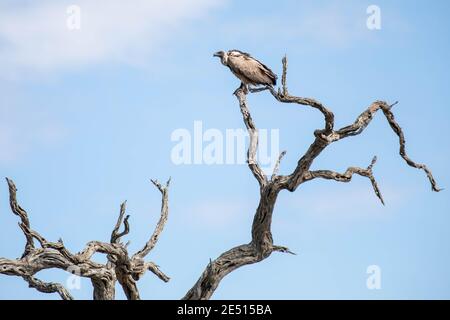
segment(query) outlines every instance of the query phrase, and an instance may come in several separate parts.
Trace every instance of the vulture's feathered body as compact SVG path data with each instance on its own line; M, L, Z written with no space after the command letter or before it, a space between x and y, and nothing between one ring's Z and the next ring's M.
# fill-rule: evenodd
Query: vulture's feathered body
M247 53L236 50L231 50L227 52L221 51L215 53L214 56L221 58L222 64L228 67L237 78L239 78L244 86L251 85L260 85L269 86L276 85L277 75L272 72L268 67L259 61L252 57Z

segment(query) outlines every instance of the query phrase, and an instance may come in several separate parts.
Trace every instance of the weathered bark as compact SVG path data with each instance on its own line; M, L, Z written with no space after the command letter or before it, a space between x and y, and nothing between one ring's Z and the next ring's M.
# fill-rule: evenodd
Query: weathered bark
M91 278L91 282L93 286L93 299L96 300L114 300L115 296L115 279L113 276L109 275L103 279L95 278Z
M252 240L250 243L241 245L233 248L225 252L216 259L210 262L195 285L194 285L182 299L209 299L217 288L221 280L228 274L236 269L245 265L256 263L266 258L274 251L278 251L289 252L287 248L273 245L273 240L271 232L271 226L273 210L279 190L274 189L274 185L268 185L263 187L259 205L256 211L252 227Z
M182 299L209 299L227 274L243 266L259 262L270 256L273 251L293 254L287 247L275 245L272 237L271 226L274 209L279 192L283 190L294 191L303 183L317 178L333 180L341 182L350 182L354 174L368 178L377 197L384 204L383 198L373 174L373 167L376 161L376 156L367 168L350 167L343 173L327 170L310 170L315 159L331 144L345 138L361 134L370 123L377 111L381 110L393 131L398 136L400 148L399 153L408 165L424 171L430 182L432 191L440 191L430 170L423 164L416 163L406 154L405 139L402 129L395 120L391 109L396 103L390 105L382 101L374 101L353 123L338 130L334 130L334 113L321 103L313 99L290 96L287 87L287 57L283 59L282 87L276 91L272 86L249 90L253 93L267 91L279 102L301 105L314 108L324 115L324 127L314 132L315 139L306 152L298 161L292 173L288 175L279 175L280 164L285 152L281 153L270 178L263 172L256 159L258 144L258 130L251 116L247 101L247 86L242 86L235 91L244 123L250 135L250 143L247 155L248 167L260 186L260 197L251 228L251 241L228 250L208 264L198 280ZM148 269L166 283L170 279L152 262L145 262L144 259L155 246L168 218L168 190L170 179L164 187L158 181L152 181L162 195L162 201L160 218L152 235L142 249L130 256L125 245L121 242L121 238L129 233L130 229L125 202L121 205L119 216L108 243L96 241L90 241L80 253L73 254L68 251L61 240L55 243L49 242L38 233L32 229L26 211L19 206L16 197L16 188L13 182L8 179L11 210L21 221L19 225L25 235L26 245L21 258L13 260L0 258L0 274L19 276L29 283L29 286L45 293L58 293L62 299L72 299L71 295L61 284L44 282L34 277L37 272L45 269L56 268L71 272L75 270L79 276L90 278L94 288L93 297L98 300L115 299L115 285L118 280L128 299L140 299L137 282ZM90 258L97 252L107 255L108 261L105 265L93 262ZM123 223L124 231L118 232ZM36 239L40 247L35 246Z
M260 187L260 200L254 218L251 231L252 241L248 244L235 247L227 251L209 263L194 286L187 293L182 299L209 299L217 288L221 280L228 274L234 270L245 265L256 263L270 256L273 251L292 253L288 248L274 245L271 230L272 215L278 194L281 190L295 191L303 183L318 178L329 179L344 182L350 182L354 173L367 178L371 181L374 192L384 205L383 199L372 170L376 160L375 156L368 168L350 167L343 174L328 170L320 170L310 171L311 165L326 147L339 140L362 133L378 110L382 110L391 127L399 138L400 148L400 154L409 166L424 170L430 182L433 191L440 192L430 170L424 165L415 163L406 155L404 135L400 127L394 119L391 109L393 105L380 101L375 102L357 118L353 124L334 131L334 114L326 107L314 99L291 96L288 92L287 85L287 57L283 61L282 87L277 91L271 86L249 90L254 93L268 90L276 100L282 103L291 103L311 107L323 113L325 125L323 129L319 129L314 132L315 139L307 151L299 160L296 167L290 175L278 175L280 163L285 151L281 153L270 179L268 179L256 161L256 154L258 146L258 140L257 129L252 119L247 103L246 97L247 93L241 85L235 92L244 121L250 136L250 143L247 156L248 165L251 172L258 182Z
M29 286L45 293L58 293L62 299L69 300L73 299L69 292L59 283L46 283L33 276L41 270L54 268L61 269L79 276L90 278L93 288L93 299L98 300L111 300L115 298L115 285L118 280L128 299L139 299L139 292L135 282L148 270L154 273L165 282L170 280L153 262L144 262L144 258L156 244L159 235L162 231L168 215L168 182L164 187L158 181L152 181L162 194L162 200L161 219L151 239L151 246L147 243L142 250L130 258L125 245L120 242L121 237L129 233L128 215L124 220L123 218L126 210L125 203L122 204L118 220L112 233L110 243L95 241L90 241L80 253L73 254L67 250L61 240L55 243L49 242L36 231L31 228L27 212L19 206L16 196L17 190L12 180L7 179L10 195L10 203L13 213L19 216L21 220L20 226L27 240L24 252L21 258L13 260L0 258L0 274L19 276L29 283ZM105 264L101 264L91 261L91 257L96 253L106 254L109 261ZM124 232L118 231L123 221ZM35 245L34 239L41 245L38 249Z

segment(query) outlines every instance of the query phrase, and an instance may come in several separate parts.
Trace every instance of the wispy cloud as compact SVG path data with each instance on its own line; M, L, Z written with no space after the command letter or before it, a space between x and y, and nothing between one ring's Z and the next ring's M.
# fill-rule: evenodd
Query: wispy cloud
M361 37L365 29L365 11L361 11L359 15L355 13L354 9L349 10L348 6L344 4L323 6L319 8L315 7L310 7L301 2L294 12L286 12L284 16L268 14L250 17L242 21L234 21L224 26L223 33L226 35L248 38L252 40L265 40L270 37L279 41L297 41L305 43L313 43L316 45L323 45L331 47L340 47L349 45L355 40Z
M203 15L223 1L221 0L137 0L128 2L117 0L82 0L74 2L81 10L81 30L70 30L67 26L68 13L67 9L72 3L56 0L45 0L37 2L27 2L26 6L6 2L0 6L0 66L5 71L7 67L11 74L23 70L53 71L68 68L77 68L81 66L101 62L117 61L129 63L142 62L149 53L156 49L158 45L186 23Z
M110 63L141 64L151 60L151 54L160 48L164 42L191 22L207 13L226 0L136 0L132 1L110 0L80 0L76 1L58 0L43 0L41 1L1 1L0 7L0 81L4 80L2 88L12 80L57 73ZM14 102L18 96L5 89L0 102L0 164L7 164L19 160L34 150L59 143L67 135L63 125L34 108L20 106ZM68 19L73 13L67 9L74 4L80 8L81 26L80 30L70 30L67 25Z
M318 6L304 1L299 1L290 7L290 11L285 10L281 16L278 11L250 16L245 19L237 19L223 25L222 34L232 42L237 38L244 39L249 42L267 43L267 39L272 39L272 43L281 43L288 48L294 44L299 45L303 48L312 47L317 49L323 47L329 49L347 49L363 42L374 41L379 33L371 31L366 26L368 15L366 10L368 5L355 1L346 2L338 1ZM389 30L398 33L405 33L409 29L406 23L399 15L395 16L382 6L382 21L388 21L383 27L391 26Z

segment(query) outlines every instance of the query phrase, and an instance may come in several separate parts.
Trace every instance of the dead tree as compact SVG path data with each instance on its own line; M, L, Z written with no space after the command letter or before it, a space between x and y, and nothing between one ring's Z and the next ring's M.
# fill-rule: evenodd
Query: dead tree
M382 101L375 101L362 114L358 116L354 123L337 130L334 129L334 113L321 103L313 99L293 96L289 94L286 81L287 69L287 57L283 58L282 88L276 91L271 87L249 90L253 92L269 91L278 102L296 104L313 108L319 110L324 116L325 124L323 129L319 129L314 132L315 139L306 152L298 161L296 168L288 175L278 175L279 165L286 152L281 153L275 166L273 174L269 177L266 176L256 160L258 141L257 129L253 121L249 110L245 92L240 87L234 93L238 100L241 113L250 137L250 144L247 155L248 167L260 185L260 200L253 220L250 243L235 247L223 253L216 259L210 262L194 286L189 290L183 299L209 299L217 288L221 280L232 271L242 266L259 262L270 256L272 252L292 253L288 248L274 244L271 229L272 215L279 191L286 190L293 192L303 183L318 178L334 180L341 182L349 182L354 174L366 177L370 180L375 193L383 204L385 204L373 174L373 167L376 161L375 156L367 168L349 167L344 173L340 173L328 170L310 170L311 165L324 149L333 143L345 138L361 134L372 120L377 111L381 110L394 132L398 136L400 145L400 155L409 166L423 170L427 175L433 191L440 191L429 169L423 164L414 163L407 155L405 149L405 138L402 130L395 120L391 109L396 103L390 105Z
M381 110L392 129L399 139L400 155L410 167L423 170L429 179L432 191L440 192L430 170L424 165L412 161L406 153L404 135L391 110L397 103L389 104L383 101L375 101L362 113L358 116L354 123L337 130L334 127L334 114L321 103L313 99L293 96L288 93L286 81L287 61L286 56L283 61L282 87L277 90L270 87L249 90L253 93L267 91L279 102L295 104L317 109L323 114L325 124L323 129L319 129L314 132L315 139L306 152L298 161L297 165L291 174L287 175L278 174L280 163L286 152L281 153L270 177L266 176L256 160L258 145L258 132L250 113L246 97L247 93L241 88L235 91L244 122L250 136L250 143L247 155L248 167L259 184L260 190L260 200L254 216L251 232L251 242L230 249L208 264L198 280L182 299L210 299L224 277L235 269L264 260L274 252L293 253L286 247L274 244L271 229L273 211L279 192L285 190L293 192L303 183L317 178L333 180L340 182L350 182L354 174L368 178L376 195L384 205L384 201L373 174L376 156L366 168L350 167L343 173L326 170L310 170L312 163L326 147L339 140L361 134L370 123L377 112ZM148 269L166 283L170 279L152 262L145 262L144 259L155 246L167 220L168 212L168 190L170 179L164 186L156 181L152 181L162 194L161 216L153 233L149 240L141 250L131 256L127 253L127 246L119 240L130 231L128 219L125 215L126 203L122 204L117 222L112 232L110 242L90 241L80 253L73 254L66 249L62 241L49 242L36 231L31 228L27 212L19 206L16 197L16 188L12 180L8 179L11 210L21 221L19 225L26 238L25 250L21 258L13 260L0 258L0 274L12 275L21 277L33 288L46 293L57 293L64 299L72 299L71 294L59 283L46 283L33 276L41 270L55 268L70 271L77 270L78 276L90 278L94 289L93 294L94 299L114 299L116 281L120 284L128 299L140 299L136 283ZM101 264L94 262L90 259L94 253L102 253L107 255L107 264ZM125 230L118 232L123 223ZM39 243L40 247L35 247L35 241Z
M25 249L20 259L13 260L0 258L0 273L10 275L22 277L33 288L45 293L58 293L62 299L69 300L73 299L70 293L59 283L46 283L34 277L36 273L45 269L61 269L75 274L82 277L90 278L93 286L93 298L97 300L109 300L114 299L116 281L120 284L128 299L136 300L141 298L136 283L144 274L147 270L152 272L159 278L165 282L169 281L169 277L163 273L154 262L145 262L144 259L155 246L167 220L168 214L168 189L170 180L163 186L157 181L152 181L162 195L161 215L153 234L141 250L130 256L127 250L127 245L120 242L121 238L129 233L130 229L128 221L129 216L124 217L126 210L126 202L121 204L118 220L111 234L110 242L90 241L81 252L74 254L66 249L61 239L57 242L49 242L31 227L27 212L18 204L16 196L16 186L12 180L7 179L10 196L10 204L12 212L20 218L19 226L24 234L26 239ZM96 253L107 254L107 264L101 264L94 262L89 259ZM39 243L40 247L35 247L35 240ZM123 231L118 232L123 223Z

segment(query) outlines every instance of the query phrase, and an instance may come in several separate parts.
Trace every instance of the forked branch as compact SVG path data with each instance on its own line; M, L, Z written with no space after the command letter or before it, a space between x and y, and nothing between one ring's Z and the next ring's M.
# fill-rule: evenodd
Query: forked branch
M298 160L297 165L290 175L278 175L279 166L284 153L280 155L270 180L269 181L256 161L256 156L258 144L257 129L252 119L248 106L246 92L241 86L235 92L245 125L250 135L250 145L248 149L247 159L250 170L260 185L260 200L253 220L250 243L241 245L228 250L216 259L209 262L199 279L183 298L186 299L209 299L225 276L234 270L245 265L256 263L268 257L273 251L292 253L289 249L283 246L274 245L271 230L272 215L278 194L281 190L295 191L303 183L317 178L328 179L343 182L349 182L354 174L369 178L375 193L384 205L384 201L373 174L373 167L376 161L376 156L367 168L349 167L344 174L328 170L310 170L311 166L315 160L327 146L344 138L361 134L371 121L375 113L381 109L393 130L399 138L400 146L400 154L408 165L425 171L430 181L433 191L439 191L431 172L425 165L413 162L406 154L404 136L391 111L392 105L379 101L374 102L370 107L359 116L353 124L336 131L334 127L334 115L332 111L315 99L298 97L290 95L287 86L287 58L283 57L282 87L277 90L271 86L249 89L253 93L265 91L269 91L276 100L282 103L296 104L313 108L317 110L323 114L325 123L323 129L317 129L314 133L315 139L303 156Z
M370 165L366 168L353 167L349 167L344 173L340 173L328 170L320 170L310 171L305 174L305 181L309 181L318 178L333 180L341 182L351 182L353 174L356 174L365 177L369 178L372 184L375 193L383 205L385 204L382 196L376 181L373 175L372 169L374 164L376 163L377 157L374 157Z
M36 231L31 228L27 212L19 206L17 199L17 190L13 181L7 178L10 196L10 205L13 213L20 217L19 225L27 240L25 250L21 258L15 260L0 258L0 274L22 277L33 288L45 293L58 293L62 299L72 300L72 295L61 284L44 282L34 277L37 272L46 269L61 269L79 276L90 278L94 288L93 299L115 299L115 284L118 280L128 299L140 299L139 292L135 283L148 269L166 283L170 279L152 262L144 262L143 257L156 245L156 241L161 233L168 214L168 184L164 187L154 181L155 186L163 193L161 218L151 239L145 246L144 254L138 253L130 258L125 245L120 242L121 237L129 233L130 228L128 221L129 216L124 217L126 209L126 202L122 203L118 219L111 235L110 243L97 241L90 241L83 250L78 253L74 254L67 250L61 239L57 242L49 242ZM92 261L91 257L96 253L107 254L108 264L100 264ZM34 240L38 241L40 248L36 248ZM119 232L120 227L123 222L124 230Z
M54 282L47 283L40 280L31 276L23 276L23 279L28 282L30 288L34 288L40 292L45 293L58 293L63 300L73 300L73 298L66 288L64 288L61 284L57 283L52 283Z
M116 224L112 232L110 242L113 243L119 243L121 237L128 234L130 230L130 227L128 222L129 216L130 215L127 215L124 220L124 216L126 211L126 201L125 201L121 204L120 209L120 211L118 219ZM121 232L119 232L120 227L122 223L123 221L124 226L124 230Z
M294 253L286 247L274 244L271 229L272 216L278 195L281 190L295 191L302 183L318 178L346 182L350 182L355 174L370 179L375 194L384 205L384 201L373 174L373 167L376 161L376 156L367 168L350 167L343 173L327 170L311 170L312 163L329 145L342 139L361 134L370 123L377 111L381 110L393 131L398 136L400 147L400 155L409 166L422 170L426 173L434 192L440 191L432 174L426 165L417 163L410 159L406 152L404 133L396 121L391 110L395 104L390 105L383 101L376 101L357 117L355 122L338 130L334 128L334 113L315 99L290 96L287 85L287 58L283 57L282 87L276 90L272 87L265 87L251 90L251 92L269 91L278 102L301 105L315 109L322 113L324 118L324 127L314 131L314 140L306 152L300 157L294 170L289 175L279 175L280 163L286 152L281 152L269 180L256 160L258 145L258 131L250 113L247 100L247 93L242 86L235 91L244 123L250 135L250 143L247 154L248 167L259 184L260 200L254 216L251 231L251 238L248 243L236 246L223 253L216 260L210 260L198 280L182 299L210 299L223 278L231 272L243 266L259 262L267 258L274 252ZM31 228L27 212L18 205L16 194L17 190L12 180L8 179L11 211L21 219L19 225L26 238L25 249L20 259L11 259L0 258L0 274L20 276L32 287L42 292L56 292L64 299L72 299L71 294L60 284L43 282L33 276L41 270L55 268L71 272L75 269L79 276L90 278L94 288L93 299L113 299L115 295L115 283L119 282L128 299L141 299L136 282L149 270L164 282L169 281L169 277L163 273L155 263L143 260L156 245L168 219L168 191L170 180L164 185L152 180L153 183L162 194L160 217L150 238L140 250L130 257L127 250L121 239L130 232L129 218L126 214L126 202L122 203L117 221L111 233L110 242L90 241L80 253L73 254L66 249L62 241L49 242L36 231ZM96 253L106 254L108 259L107 265L94 262L90 258ZM41 248L36 248L35 239ZM123 232L119 230L123 223Z

